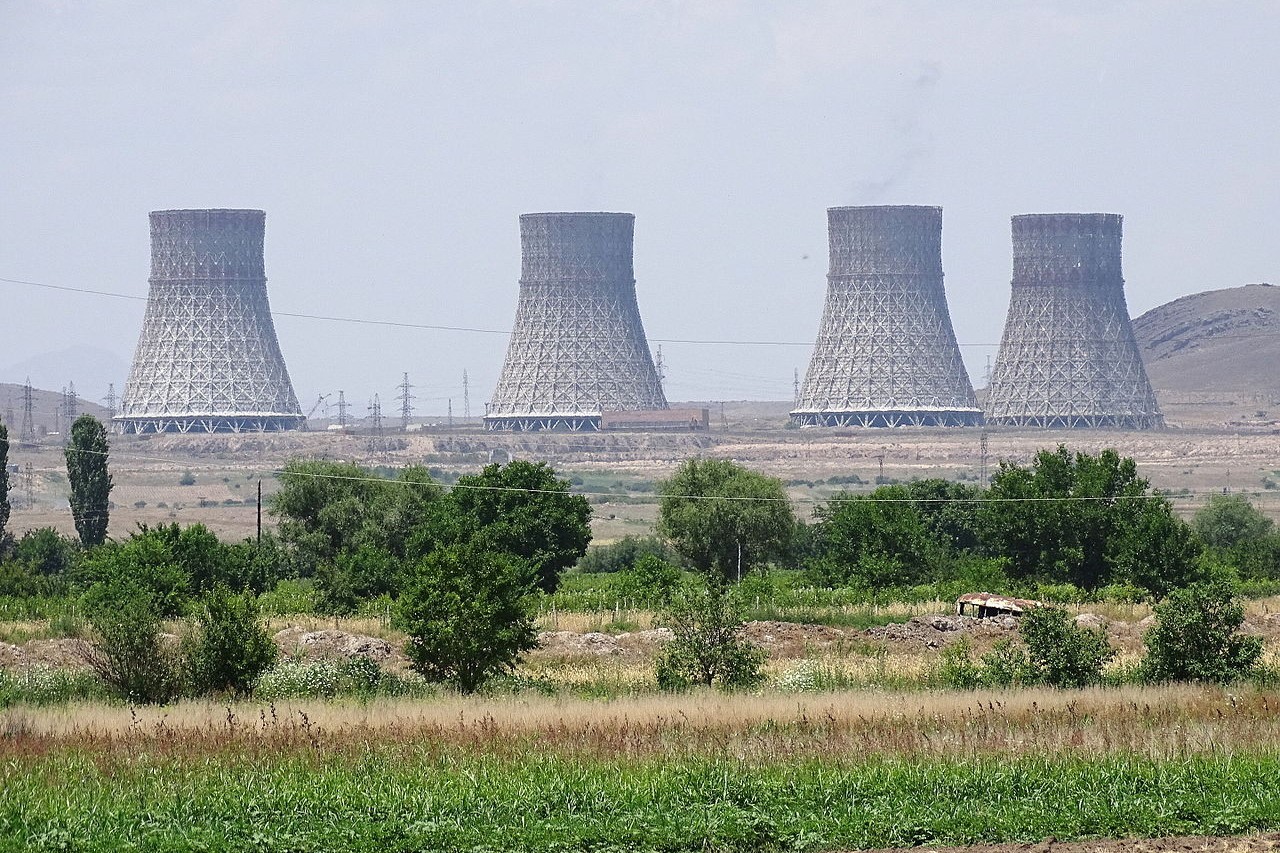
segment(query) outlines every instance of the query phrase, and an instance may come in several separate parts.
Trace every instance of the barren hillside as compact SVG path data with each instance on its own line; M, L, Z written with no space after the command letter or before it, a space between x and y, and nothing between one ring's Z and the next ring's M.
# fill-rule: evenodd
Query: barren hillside
M1201 394L1230 391L1272 396L1280 393L1280 372L1275 368L1280 361L1280 288L1267 284L1254 284L1204 292L1180 298L1151 310L1134 320L1134 328L1152 384L1158 392L1180 394Z

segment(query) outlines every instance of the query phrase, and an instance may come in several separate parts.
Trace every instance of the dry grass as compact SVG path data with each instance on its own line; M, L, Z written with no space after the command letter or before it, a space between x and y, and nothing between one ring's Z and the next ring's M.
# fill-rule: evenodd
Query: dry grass
M864 691L793 696L707 693L637 697L604 701L539 697L489 698L447 697L430 701L330 702L287 702L276 705L192 703L141 709L88 705L43 711L0 714L0 758L63 746L113 750L147 748L195 755L203 751L274 749L305 745L340 750L375 742L389 746L453 745L500 753L529 748L610 757L660 755L729 755L747 762L810 757L1001 755L1025 753L1136 754L1158 758L1272 750L1280 746L1280 692L1247 689L1237 692L1184 686L1103 690L898 693Z

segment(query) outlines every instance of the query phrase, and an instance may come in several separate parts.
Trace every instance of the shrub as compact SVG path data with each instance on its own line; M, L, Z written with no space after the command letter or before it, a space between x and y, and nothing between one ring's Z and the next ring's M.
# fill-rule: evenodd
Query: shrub
M620 593L624 597L652 604L663 604L668 602L682 579L682 574L679 568L653 554L644 554L628 569L621 573Z
M656 667L656 676L659 687L665 690L679 690L694 686L751 687L762 679L761 667L766 657L764 650L741 638L742 621L741 610L733 595L723 590L697 589L676 594L658 622L673 631L673 637L662 649Z
M72 701L101 699L107 696L102 682L89 672L35 665L12 672L0 670L0 709L18 704L38 705L64 704Z
M1252 675L1257 669L1262 650L1261 637L1239 635L1237 631L1243 622L1244 610L1229 583L1219 581L1194 585L1171 592L1166 600L1155 607L1156 623L1143 635L1147 650L1144 673L1148 681L1190 680L1225 683Z
M1028 665L1028 681L1066 688L1076 688L1101 682L1103 667L1115 654L1103 633L1076 625L1065 611L1055 607L1046 606L1029 609L1021 620L1021 634L1027 649Z
M945 686L960 689L973 689L980 685L982 678L982 672L972 659L972 641L967 637L961 637L955 642L943 648L939 658L937 673L938 680Z
M659 539L653 536L640 537L628 535L613 543L590 547L578 562L577 569L585 573L604 573L624 571L633 567L638 560L645 556L653 556L668 562L672 556L671 550Z
M177 698L181 689L180 659L173 646L162 638L160 615L152 595L142 587L119 581L103 586L89 613L89 620L97 637L85 651L86 661L103 682L129 702L164 703Z
M183 651L191 686L198 693L214 691L246 695L252 691L256 679L275 662L278 650L259 618L257 604L250 594L233 595L224 587L219 587L205 596L194 617L194 631L183 640Z

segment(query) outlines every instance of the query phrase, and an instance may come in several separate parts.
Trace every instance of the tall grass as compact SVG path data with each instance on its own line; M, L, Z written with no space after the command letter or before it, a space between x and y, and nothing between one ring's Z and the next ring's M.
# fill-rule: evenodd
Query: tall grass
M142 754L90 759L76 753L57 753L5 766L0 811L0 835L23 849L123 850L538 850L585 851L822 850L907 845L1207 833L1234 833L1280 826L1280 756L1198 756L1169 761L1122 755L1101 757L1023 756L979 763L875 758L853 762L809 760L757 764L729 758L656 759L618 762L540 754L532 749L510 756L477 755L425 745L410 756L371 745L357 758L308 754L222 755L201 762Z

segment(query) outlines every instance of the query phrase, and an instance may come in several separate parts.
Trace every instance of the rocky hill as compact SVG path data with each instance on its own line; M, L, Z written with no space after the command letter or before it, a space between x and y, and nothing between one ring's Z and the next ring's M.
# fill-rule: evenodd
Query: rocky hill
M63 397L61 392L34 388L32 396L32 420L38 436L61 432L65 427L62 407ZM8 427L11 441L18 438L23 416L23 403L24 385L0 383L0 418ZM77 414L89 413L103 420L109 418L109 411L103 406L78 397L76 408Z
M1210 394L1218 392L1242 392L1272 396L1280 392L1280 288L1267 284L1251 284L1245 286L1204 292L1180 298L1152 309L1134 320L1134 330L1152 383L1157 392L1181 394Z

